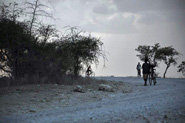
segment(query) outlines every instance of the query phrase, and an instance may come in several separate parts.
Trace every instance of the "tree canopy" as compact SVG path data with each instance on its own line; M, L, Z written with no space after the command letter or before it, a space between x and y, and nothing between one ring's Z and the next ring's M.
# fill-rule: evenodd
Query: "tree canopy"
M22 15L19 13L23 13L22 9L18 9L18 3L13 3L15 12L10 11L12 4L8 5L1 5L0 22L0 70L4 72L9 74L12 78L17 80L26 76L29 78L34 78L34 77L47 79L47 82L55 82L59 81L63 75L71 74L77 77L86 67L87 65L91 65L93 62L98 64L98 58L101 57L106 58L105 53L102 48L103 42L98 38L92 36L88 33L83 32L74 27L70 28L64 35L59 35L58 31L54 25L48 25L41 23L37 23L38 16L43 14L49 16L51 16L41 9L46 6L40 3L39 4L39 0L36 0L35 3L26 3L30 9L29 11L30 15L30 20L26 20L20 21L16 19ZM27 83L34 83L31 81ZM42 81L38 80L37 83Z
M182 61L180 65L178 67L178 72L182 72L182 73L185 77L185 61Z
M159 61L162 59L159 57L160 53L159 55L158 50L160 47L159 43L155 44L154 46L144 45L139 45L138 48L134 49L140 53L136 56L139 57L140 60L143 61L146 59L148 59L150 63L152 63L156 65L157 65L157 61Z
M166 65L166 68L164 73L163 76L165 78L166 73L168 69L171 65L176 65L177 63L178 56L181 54L175 50L172 46L167 46L169 47L164 47L159 49L158 51L159 57L163 60Z
M165 79L165 76L169 67L172 65L176 65L177 64L177 60L180 54L179 52L175 50L176 49L171 46L165 47L161 47L159 43L158 43L153 46L141 45L140 44L136 50L137 51L140 53L137 55L140 59L142 61L144 61L144 59L148 59L150 63L150 64L154 64L154 65L158 66L160 61L162 61L166 64L166 68L164 73L163 76Z

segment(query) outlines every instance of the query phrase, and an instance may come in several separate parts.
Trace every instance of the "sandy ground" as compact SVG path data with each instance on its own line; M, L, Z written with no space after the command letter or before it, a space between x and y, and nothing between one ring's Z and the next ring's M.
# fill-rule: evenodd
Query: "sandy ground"
M83 93L78 92L74 92L76 85L62 85L52 84L32 85L28 85L13 87L0 88L0 109L1 115L10 115L14 114L31 113L51 109L53 108L68 107L85 103L99 101L109 96L114 93L127 93L132 91L130 84L121 82L116 82L108 81L110 82L100 81L96 81L90 84L85 84L81 85L83 88ZM100 84L107 84L112 86L115 92L109 92L99 91L98 88Z
M91 85L83 85L85 93L81 93L73 92L74 86L50 85L38 85L24 86L1 89L0 104L1 115L0 116L0 122L30 122L67 123L95 123L99 122L108 123L123 123L127 122L140 123L183 123L185 120L185 79L157 79L157 86L143 86L143 82L142 78L130 77L103 77L98 79L110 80L107 83L114 87L115 92L106 92L98 91L97 86L98 85L106 81L99 82Z

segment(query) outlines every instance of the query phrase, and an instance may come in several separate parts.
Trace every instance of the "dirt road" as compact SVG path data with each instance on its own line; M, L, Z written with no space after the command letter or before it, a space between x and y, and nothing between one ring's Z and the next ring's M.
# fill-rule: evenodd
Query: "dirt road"
M0 115L0 122L18 122L16 123L25 122L31 122L58 123L62 122L63 123L74 122L78 123L97 122L114 122L112 123L118 122L122 123L123 122L139 122L144 123L142 122L150 123L148 122L154 123L169 122L173 123L174 122L178 122L180 123L185 121L185 79L157 79L157 86L143 86L143 82L142 78L126 77L106 77L97 79L104 79L118 81L122 81L126 82L131 83L133 87L133 91L130 93L112 93L107 97L97 101L85 103L80 104L68 107L62 107L58 108L54 107L48 110L38 112L21 114L15 115L8 115L4 116Z

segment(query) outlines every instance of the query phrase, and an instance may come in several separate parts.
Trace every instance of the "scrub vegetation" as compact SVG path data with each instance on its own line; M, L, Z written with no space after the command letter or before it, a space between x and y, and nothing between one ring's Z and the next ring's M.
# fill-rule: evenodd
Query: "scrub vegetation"
M67 31L65 31L65 34L60 35L59 31L55 27L54 25L48 25L43 22L42 18L44 17L48 19L56 19L50 14L45 11L48 7L44 5L37 0L33 3L27 2L25 4L26 9L21 7L15 2L8 5L2 4L0 7L0 47L0 73L7 76L2 78L4 85L18 85L22 84L45 83L62 83L65 78L75 78L79 77L84 70L89 65L93 63L98 64L98 58L102 57L106 59L105 53L102 47L103 44L100 38L93 37L90 33L88 33L81 31L75 27L68 27ZM22 11L24 9L27 11ZM6 83L5 79L8 81Z

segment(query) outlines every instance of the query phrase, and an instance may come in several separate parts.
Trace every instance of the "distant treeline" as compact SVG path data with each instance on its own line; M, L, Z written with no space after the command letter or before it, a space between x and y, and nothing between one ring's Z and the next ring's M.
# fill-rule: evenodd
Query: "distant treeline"
M19 9L19 5L15 2L8 5L2 4L0 7L1 12L0 15L0 67L1 73L5 73L14 81L14 85L21 83L21 84L38 83L59 83L62 79L62 77L71 75L69 76L78 77L81 71L83 71L86 67L94 62L94 63L98 64L98 60L99 56L105 58L105 53L102 49L102 43L99 38L93 37L89 34L79 31L74 27L69 27L65 34L60 35L55 26L51 25L45 25L40 18L44 16L44 17L48 18L55 19L52 15L44 11L46 6L42 4L37 0L33 3L28 2L24 3L27 10L29 10L25 12L22 10L26 8L20 8ZM24 79L24 82L20 82Z

